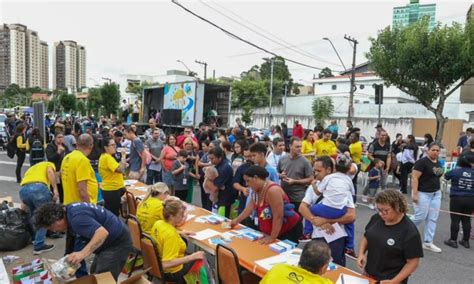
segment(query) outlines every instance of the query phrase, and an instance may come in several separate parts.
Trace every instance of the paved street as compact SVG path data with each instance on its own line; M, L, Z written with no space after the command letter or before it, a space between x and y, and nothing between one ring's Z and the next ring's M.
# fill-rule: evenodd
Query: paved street
M474 283L474 248L466 249L462 247L455 249L448 247L443 244L443 240L449 237L449 228L450 224L449 215L445 213L440 213L437 231L435 239L435 244L442 248L443 252L439 254L425 251L425 256L422 260L420 266L413 277L411 277L411 283ZM15 159L9 159L5 153L0 153L0 196L12 196L16 202L19 202L18 193L19 186L16 184L14 172L15 168ZM356 233L356 245L363 232L363 230L371 215L376 212L360 204L357 210ZM62 256L64 249L64 239L50 240L47 241L56 245L56 249L41 256L43 257L57 259ZM11 254L19 256L26 260L30 260L34 258L31 245L23 250L14 252L0 253L1 256ZM355 261L348 259L348 267L357 271ZM200 199L199 192L197 189L194 197L196 201ZM445 198L442 207L444 209L448 209L448 204ZM28 166L24 166L25 171ZM474 241L470 243L474 246Z

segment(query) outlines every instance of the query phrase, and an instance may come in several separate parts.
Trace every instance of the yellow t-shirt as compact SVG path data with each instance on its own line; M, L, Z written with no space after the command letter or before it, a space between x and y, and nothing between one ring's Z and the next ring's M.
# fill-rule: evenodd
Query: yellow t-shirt
M158 220L153 226L151 235L157 243L158 249L161 255L163 262L185 257L186 245L177 231L175 227L163 220ZM178 266L170 268L163 270L167 273L175 273L183 269L183 265L178 265Z
M296 283L301 284L333 284L332 281L317 274L315 274L300 267L290 265L286 264L277 264L270 269L261 281L260 284L272 284L276 283L287 284L285 283L292 284Z
M137 217L141 226L142 231L150 235L152 234L152 228L155 223L160 220L164 220L163 213L163 202L157 198L151 197L144 201L141 202L137 210Z
M315 154L316 150L316 142L313 142L313 143L307 140L303 140L302 145L302 153L307 159L311 161L313 160L313 156L306 156L306 154Z
M362 145L362 144L359 140L358 142L350 144L349 147L349 149L353 162L359 165L361 164L362 152L363 152Z
M29 168L26 172L22 180L20 185L22 186L29 183L43 183L47 185L48 187L51 185L49 181L48 176L47 170L48 168L52 168L55 173L56 169L55 166L52 162L48 162L44 161L45 162L40 162Z
M64 205L68 205L68 204L81 201L77 185L78 182L87 181L87 188L91 204L97 204L98 189L98 185L94 171L88 158L83 153L78 150L75 150L64 157L61 166L61 177L64 195Z
M124 187L124 181L122 173L115 172L117 168L121 165L117 162L113 156L107 153L105 153L100 156L99 161L98 167L99 173L102 179L102 190L107 191L113 191L118 190Z
M325 141L322 139L318 139L320 140L316 141L316 153L317 157L326 156L332 156L336 154L337 152L336 146L334 142L331 140Z

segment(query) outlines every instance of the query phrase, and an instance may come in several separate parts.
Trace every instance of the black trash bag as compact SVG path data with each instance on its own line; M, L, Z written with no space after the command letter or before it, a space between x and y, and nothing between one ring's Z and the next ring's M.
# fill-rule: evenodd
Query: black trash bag
M14 251L19 250L27 246L30 242L31 236L31 232L28 219L28 214L24 211L20 209L16 208L10 208L5 204L0 204L0 251Z

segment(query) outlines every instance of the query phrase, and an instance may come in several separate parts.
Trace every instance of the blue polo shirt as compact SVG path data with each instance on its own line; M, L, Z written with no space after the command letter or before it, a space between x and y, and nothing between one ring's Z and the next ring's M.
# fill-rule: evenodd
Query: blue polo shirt
M461 168L459 167L445 174L446 180L451 180L450 196L467 196L474 197L474 169L470 168Z
M219 188L224 187L224 190L219 190L218 199L218 203L217 201L218 206L228 206L232 205L237 197L236 192L233 187L233 170L231 166L229 161L225 158L216 166L219 175L214 181L214 185Z
M101 247L96 250L96 252L100 251L113 245L115 240L116 242L123 233L125 224L115 215L101 206L83 202L78 202L66 206L66 210L68 229L74 234L78 235L84 239L90 241L98 228L103 227L107 230L109 234Z
M253 165L246 162L238 167L234 176L233 180L233 184L237 183L247 188L247 184L244 179L244 175L248 168L249 168ZM240 194L239 197L239 205L238 212L239 214L245 209L247 201L247 196L243 195L245 194Z

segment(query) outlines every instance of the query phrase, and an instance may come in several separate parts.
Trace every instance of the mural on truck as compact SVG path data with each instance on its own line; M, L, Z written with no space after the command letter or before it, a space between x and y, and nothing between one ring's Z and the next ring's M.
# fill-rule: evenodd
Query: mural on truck
M164 109L177 109L181 110L181 124L190 126L194 124L195 100L195 96L196 84L194 81L189 83L165 84L164 89Z

